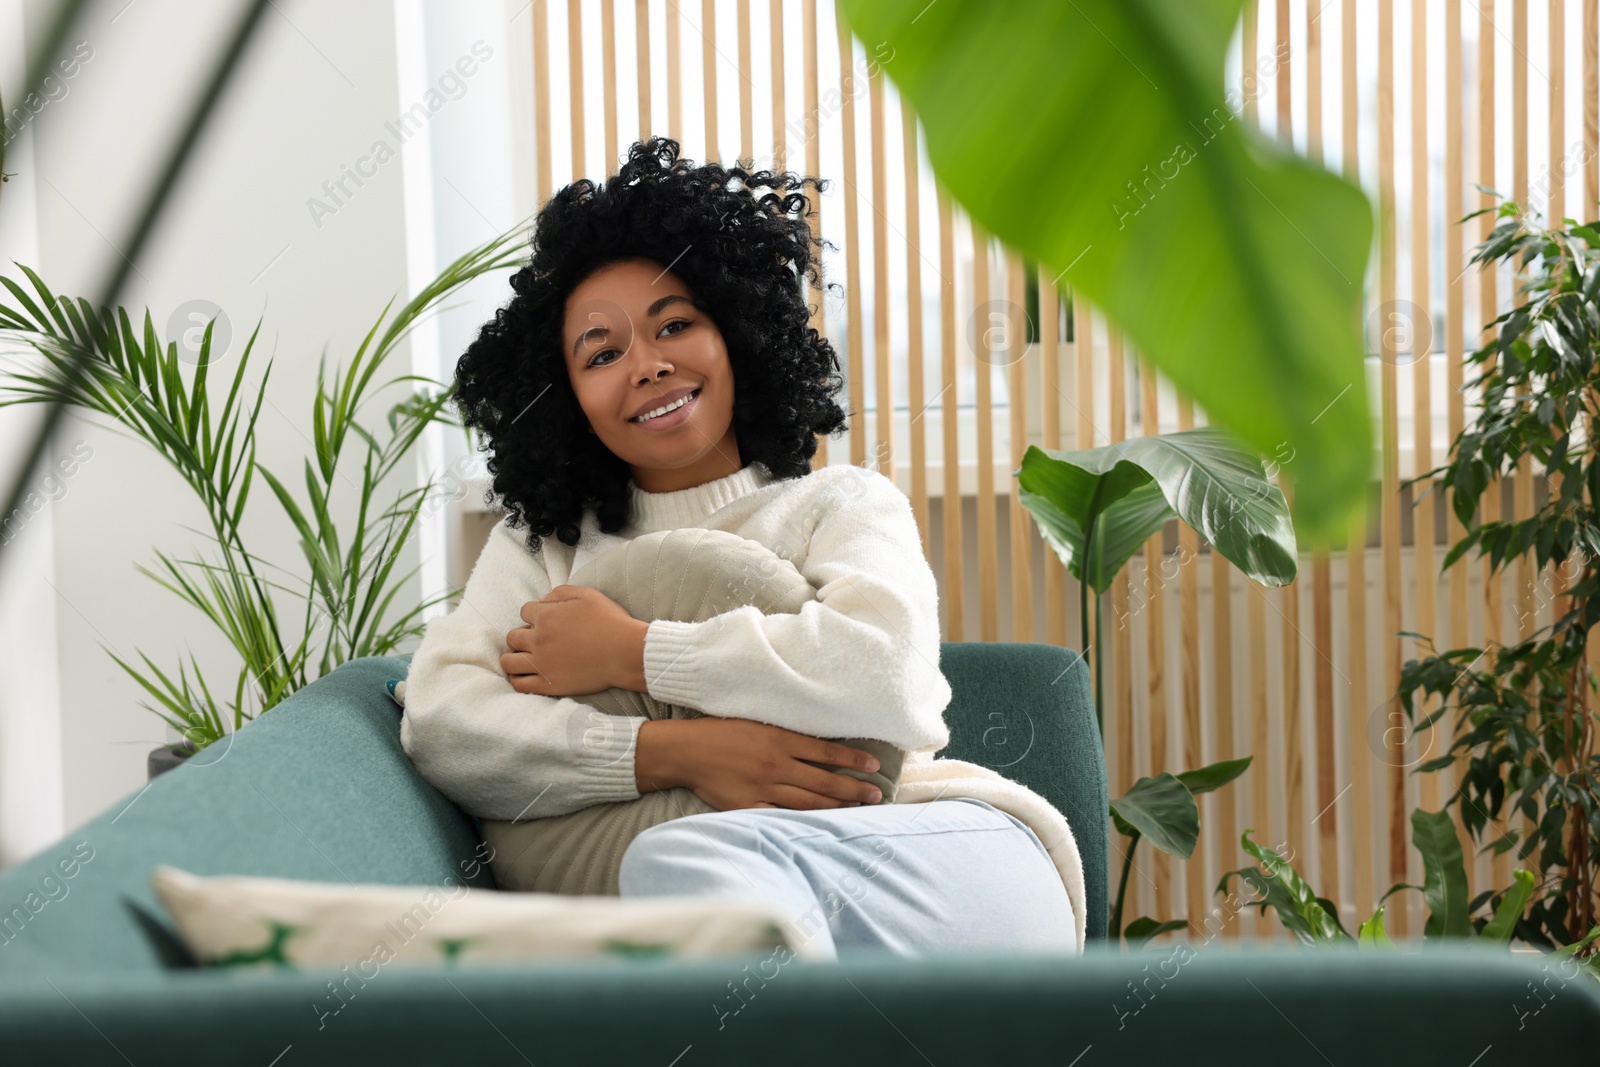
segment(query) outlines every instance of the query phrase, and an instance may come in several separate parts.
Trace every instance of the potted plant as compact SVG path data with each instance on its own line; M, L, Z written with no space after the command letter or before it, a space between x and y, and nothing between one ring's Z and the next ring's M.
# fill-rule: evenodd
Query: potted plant
M1103 448L1061 452L1030 445L1017 472L1020 503L1032 514L1045 540L1079 582L1082 634L1100 634L1100 598L1130 557L1174 517L1186 523L1251 579L1269 587L1288 584L1297 574L1296 540L1285 496L1269 482L1261 460L1216 428L1207 427L1126 440ZM1186 922L1141 917L1123 925L1125 896L1133 855L1141 839L1180 859L1191 857L1199 835L1199 812L1193 796L1227 785L1249 768L1249 756L1182 772L1143 777L1110 805L1113 823L1129 840L1110 920L1111 938L1136 945L1165 931L1186 928ZM1093 643L1096 715L1103 735L1101 640Z
M255 429L272 363L251 388L245 381L260 322L237 356L221 406L215 405L208 373L229 356L225 342L217 346L215 315L187 349L159 337L147 310L140 331L124 308L93 310L87 300L58 297L25 265L32 292L12 279L0 278L16 306L0 300L0 335L26 345L43 357L39 370L0 378L0 406L58 401L104 415L158 452L199 497L210 523L211 558L176 559L157 549L162 572L138 569L203 613L226 637L239 659L230 699L218 699L193 654L172 673L140 651L147 673L106 651L158 704L140 703L178 731L184 740L150 753L151 777L225 736L348 659L388 654L424 628L418 617L425 608L457 595L458 589L430 598L391 618L389 608L416 570L396 573L400 555L417 524L447 499L428 484L398 494L386 507L377 500L379 487L432 421L458 426L445 412L455 390L418 375L398 375L374 386L374 377L420 319L471 280L519 263L520 225L461 256L391 317L392 299L343 370L336 366L330 383L320 362L309 423L316 454L304 460L300 495L257 458ZM241 523L257 473L298 532L304 570L276 567L248 546ZM421 384L376 420L361 411L371 391L409 381ZM339 481L355 487L357 523L342 530L331 512ZM303 614L284 610L275 592L303 603Z
M1492 321L1488 342L1467 357L1481 400L1443 465L1418 479L1439 478L1466 533L1442 561L1447 569L1472 551L1498 573L1515 560L1530 560L1541 575L1553 567L1562 589L1541 578L1536 600L1552 605L1553 621L1512 644L1434 652L1427 637L1415 635L1431 652L1405 664L1398 687L1402 708L1414 719L1419 698L1440 701L1420 725L1430 726L1451 710L1458 714L1449 751L1419 766L1420 773L1460 764L1460 783L1449 799L1476 840L1500 814L1521 813L1533 826L1528 834L1513 826L1483 847L1498 854L1515 848L1518 860L1532 860L1538 887L1516 933L1544 949L1578 941L1596 924L1596 893L1600 886L1600 754L1595 745L1596 680L1587 661L1590 634L1600 619L1600 455L1595 450L1600 404L1600 222L1544 228L1517 204L1506 200L1493 209L1500 220L1469 262L1514 262L1523 274L1522 302ZM1542 473L1550 490L1529 517L1480 521L1479 504L1526 455ZM1515 887L1481 893L1472 906L1506 897Z

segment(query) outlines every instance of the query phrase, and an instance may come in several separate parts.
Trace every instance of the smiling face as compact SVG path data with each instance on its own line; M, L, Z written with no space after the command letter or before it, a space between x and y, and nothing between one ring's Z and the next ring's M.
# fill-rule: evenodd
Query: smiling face
M590 427L607 448L630 466L636 487L649 493L686 489L737 472L742 466L732 419L734 383L724 339L710 316L693 304L691 292L679 277L651 260L636 257L598 269L575 288L566 301L562 347L569 380ZM672 411L659 410L689 397ZM640 414L655 416L639 422Z

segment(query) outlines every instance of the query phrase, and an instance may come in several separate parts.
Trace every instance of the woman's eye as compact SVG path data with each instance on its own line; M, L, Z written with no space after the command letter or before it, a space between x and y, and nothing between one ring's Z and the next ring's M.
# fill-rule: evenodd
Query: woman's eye
M662 333L670 337L682 332L678 330L668 334L667 331L674 326L681 326L686 328L693 323L689 320L673 320L662 327ZM594 354L585 366L604 365L599 363L600 357L618 351L615 349L605 349Z

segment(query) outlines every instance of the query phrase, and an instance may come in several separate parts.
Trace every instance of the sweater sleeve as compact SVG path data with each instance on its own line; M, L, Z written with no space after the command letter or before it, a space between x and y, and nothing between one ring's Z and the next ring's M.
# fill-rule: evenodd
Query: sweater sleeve
M503 522L493 530L469 577L461 603L448 614L430 620L409 667L400 736L402 747L424 778L467 812L485 819L507 820L551 817L596 804L637 799L635 737L645 718L605 714L575 699L517 692L499 665L507 632L521 624L520 606L551 591L542 553L530 553L521 536Z
M942 715L953 694L941 669L937 582L924 556L913 512L905 495L883 474L852 465L815 471L818 489L801 520L797 567L817 593L798 613L765 615L748 604L702 622L652 621L646 634L643 669L650 696L688 706L708 714L761 721L820 738L878 738L911 752L939 750L949 743L949 732Z

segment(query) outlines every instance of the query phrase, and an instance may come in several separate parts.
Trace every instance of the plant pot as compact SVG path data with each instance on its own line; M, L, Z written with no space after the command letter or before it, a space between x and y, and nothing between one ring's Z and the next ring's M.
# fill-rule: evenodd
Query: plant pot
M152 780L159 775L177 767L196 751L192 744L184 741L177 752L165 744L150 751L147 758L147 780Z

